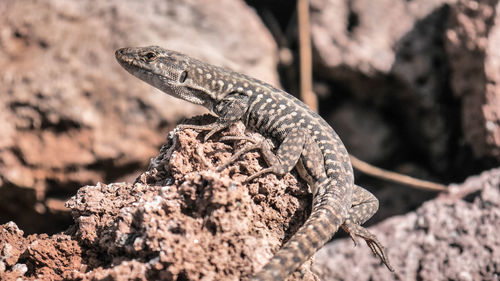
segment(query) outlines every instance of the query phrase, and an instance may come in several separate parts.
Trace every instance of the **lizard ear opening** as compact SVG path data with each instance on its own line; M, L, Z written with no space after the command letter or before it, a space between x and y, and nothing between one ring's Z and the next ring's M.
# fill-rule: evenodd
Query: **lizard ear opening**
M186 80L188 75L187 71L183 71L180 75L179 77L179 81L180 83L184 83Z

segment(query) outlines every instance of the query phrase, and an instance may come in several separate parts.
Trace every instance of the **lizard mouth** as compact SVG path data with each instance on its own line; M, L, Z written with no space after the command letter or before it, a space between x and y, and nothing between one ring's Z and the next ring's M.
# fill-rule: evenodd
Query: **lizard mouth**
M190 87L184 84L185 77L182 82L181 82L168 75L164 75L159 71L154 71L153 66L137 58L137 57L131 48L122 48L115 51L115 56L120 65L128 72L147 83L164 92L174 97L188 101L194 104L202 105L207 107L211 105L210 101L203 97L207 95L202 90ZM181 72L180 77L183 77Z
M130 73L135 76L136 76L142 80L149 83L157 77L161 77L162 81L171 83L172 81L166 77L165 77L159 73L156 73L150 69L151 66L138 59L135 54L130 48L121 48L116 51L115 54L116 59L120 65Z
M194 104L203 105L207 102L203 99L193 94L188 95L183 93L181 85L178 85L177 81L168 78L160 74L156 73L152 71L136 65L135 63L122 60L118 59L119 62L128 72L147 83L157 88L170 95L190 102ZM191 89L191 93L199 91L195 89ZM201 95L204 93L197 93Z

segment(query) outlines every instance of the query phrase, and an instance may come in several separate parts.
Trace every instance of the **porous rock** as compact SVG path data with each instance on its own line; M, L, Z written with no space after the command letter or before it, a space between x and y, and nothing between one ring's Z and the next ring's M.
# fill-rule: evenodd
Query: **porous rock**
M61 202L76 191L76 187L101 181L111 182L119 179L134 179L147 159L153 156L164 139L164 133L182 118L201 112L202 108L162 94L126 73L115 60L114 52L118 47L132 46L157 45L187 53L211 63L225 66L277 84L275 44L254 11L247 7L243 1L219 1L216 6L208 2L171 0L137 1L79 1L38 0L34 1L0 1L0 127L0 224L13 219L28 233L39 232L55 233L71 220Z
M432 170L438 173L445 173L457 156L450 143L456 141L452 138L460 129L452 113L457 111L449 86L448 76L449 72L444 46L444 36L449 8L455 1L436 1L418 0L414 1L394 0L373 1L367 0L344 1L336 0L312 0L311 5L311 31L318 76L322 76L335 81L348 91L341 94L345 94L369 104L378 111L392 117L393 126L397 128L400 138L406 143L406 147L413 147ZM332 90L332 95L339 91Z
M14 274L14 265L20 261L26 261L28 270L25 274L16 274L28 279L47 280L128 280L132 278L136 280L238 280L261 268L290 236L294 233L307 217L311 200L307 185L298 181L295 173L286 175L279 179L270 173L247 184L241 184L247 176L261 169L264 164L258 152L250 152L221 172L216 172L215 168L228 160L234 151L250 144L245 141L223 143L216 140L223 135L244 135L244 124L238 124L203 143L204 133L189 129L173 131L157 157L153 159L149 169L138 177L134 183L118 183L83 186L66 205L70 209L75 222L64 234L38 236L39 248L35 249L22 243L15 244L19 250L7 258L0 274ZM310 260L287 280L318 280L310 270ZM188 121L195 124L205 124L214 120L213 116L205 116ZM11 236L2 234L1 238L13 244ZM251 134L252 138L263 140L258 134ZM63 268L62 272L53 269L58 267Z
M469 178L462 185L450 185L450 192L425 203L415 211L399 217L393 217L369 229L379 238L385 248L395 270L394 274L387 270L365 245L354 248L350 240L344 239L328 244L316 254L315 271L322 280L357 280L361 281L374 280L497 280L500 275L500 239L497 234L500 223L500 169L497 168Z
M498 51L500 44L500 6L497 1L468 1L462 0L452 7L446 35L446 48L452 70L451 75L451 83L455 95L461 99L462 103L461 109L462 113L461 118L465 140L470 144L477 157L493 157L500 160L500 99L500 56Z

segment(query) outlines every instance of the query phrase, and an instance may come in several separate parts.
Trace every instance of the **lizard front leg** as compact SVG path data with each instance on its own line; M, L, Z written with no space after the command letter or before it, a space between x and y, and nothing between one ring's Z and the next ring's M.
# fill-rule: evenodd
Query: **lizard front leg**
M235 93L227 96L216 104L213 110L218 117L217 121L213 123L205 125L197 125L181 124L177 126L180 130L187 129L202 130L209 131L204 138L205 143L212 135L228 127L232 124L242 119L242 118L245 113L248 103L248 97Z
M281 176L292 170L298 162L303 150L306 140L307 133L303 130L297 129L288 133L280 145L275 155L272 151L270 144L266 141L258 142L246 136L230 136L224 137L220 140L245 140L255 143L238 151L224 164L217 168L217 171L220 171L236 161L240 156L249 151L259 149L261 153L268 166L268 167L261 170L249 176L244 182L248 182L266 173L273 173Z
M224 164L217 167L216 171L221 172L237 160L244 154L253 150L257 150L264 151L263 155L268 155L268 151L271 151L271 144L269 144L268 140L261 141L257 141L249 136L225 136L221 138L220 137L220 141L240 141L244 140L245 141L253 143L239 150L233 154L231 158L224 163Z
M230 126L233 122L227 122L224 120L219 119L213 123L208 124L204 125L181 124L180 124L176 127L181 130L188 129L190 129L202 131L210 131L205 135L204 140L205 143L211 136L220 131Z

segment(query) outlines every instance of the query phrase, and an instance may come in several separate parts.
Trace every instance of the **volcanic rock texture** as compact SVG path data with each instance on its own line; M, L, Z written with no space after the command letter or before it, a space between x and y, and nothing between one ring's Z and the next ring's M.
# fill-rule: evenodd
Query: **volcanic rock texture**
M220 174L214 170L247 142L219 142L220 136L248 134L262 140L238 124L203 143L203 132L172 130L182 119L205 112L201 108L165 95L126 73L114 60L114 51L119 47L157 45L187 53L200 59L247 74L292 91L298 86L293 74L298 68L293 1L204 1L157 0L97 1L28 0L0 2L0 280L238 280L261 268L277 249L295 232L309 214L311 198L307 185L293 171L283 177L267 175L245 184L244 178L266 166L258 152L247 153ZM467 181L450 185L448 194L417 191L357 174L356 182L374 192L380 200L380 210L368 224L386 248L396 270L394 274L386 270L363 243L355 247L342 232L288 280L498 280L500 273L499 221L500 149L500 55L500 14L498 1L429 0L310 0L311 29L314 64L314 89L320 98L320 114L331 123L353 155L391 170L444 183ZM184 121L197 124L213 121L213 117L204 116Z

